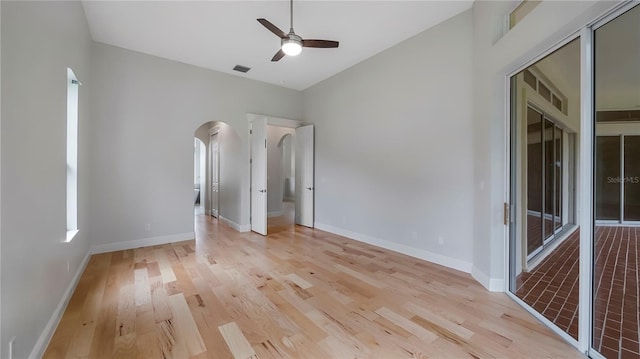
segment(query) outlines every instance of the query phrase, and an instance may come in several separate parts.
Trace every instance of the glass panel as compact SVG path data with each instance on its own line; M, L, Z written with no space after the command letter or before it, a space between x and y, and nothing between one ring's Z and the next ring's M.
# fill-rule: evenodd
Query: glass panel
M595 194L596 220L620 220L620 179L621 174L620 161L620 136L599 136L596 138L595 161L595 174L594 178L595 184Z
M634 177L639 176L638 166L640 162L639 123L631 120L640 103L640 7L637 6L594 31L594 88L596 121L595 125L596 135L608 135L596 138L595 149L594 178L596 219L620 219L631 220L639 218L640 193ZM615 226L596 221L593 250L593 310L592 347L607 358L640 358L640 319L639 271L640 253L638 239L640 235L640 226ZM620 186L625 186L622 194ZM622 205L624 212L620 214Z
M625 136L624 139L624 221L640 221L640 136Z
M577 196L562 195L576 183L575 172L567 170L575 168L576 158L573 147L564 145L563 138L572 138L580 133L567 129L579 129L580 118L579 107L568 116L561 114L562 118L555 118L549 115L559 113L551 102L539 101L540 97L525 81L526 73L519 73L511 78L512 133L511 138L511 181L510 185L513 214L509 225L510 241L510 277L509 290L524 302L577 340L578 326L579 267L579 232L575 220L575 200L568 200ZM533 65L538 73L548 80L548 85L571 98L580 98L580 40L575 40ZM546 221L545 232L550 238L543 242L543 225ZM562 223L563 211L565 219Z
M551 92L542 82L538 82L538 91L540 95L544 98L549 101L551 101Z
M554 231L553 221L555 197L555 183L554 179L555 169L555 164L554 123L545 118L544 123L544 132L543 136L544 142L544 205L543 237L546 239L552 235Z
M555 130L555 190L555 207L554 230L559 229L562 225L562 214L563 192L562 184L563 168L563 132L560 128L556 127Z
M530 71L526 70L524 70L523 73L525 83L526 83L530 86L535 90L537 89L537 79Z
M543 191L542 186L543 182L542 178L543 174L542 161L543 156L542 149L542 131L543 115L529 107L528 106L527 111L527 200L528 207L527 226L527 254L530 255L543 245L542 228L542 195Z
M555 94L553 95L552 96L552 102L554 106L555 107L559 110L562 111L562 103L561 99L559 99Z
M640 110L629 110L631 111L623 110L615 110L611 111L607 110L605 111L597 111L596 116L597 122L636 122L640 121Z

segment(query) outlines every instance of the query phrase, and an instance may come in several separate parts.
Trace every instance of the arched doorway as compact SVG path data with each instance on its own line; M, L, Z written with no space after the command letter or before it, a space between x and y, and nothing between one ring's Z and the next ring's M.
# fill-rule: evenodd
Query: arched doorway
M195 167L200 166L200 210L195 212L198 215L207 216L214 220L219 220L238 230L240 221L241 195L239 186L241 173L240 169L244 164L242 157L242 143L238 132L230 125L222 121L209 121L198 127L194 132L195 142L202 145L199 153L200 163L195 162L196 155L194 151L194 175L198 172ZM194 180L194 194L197 184Z

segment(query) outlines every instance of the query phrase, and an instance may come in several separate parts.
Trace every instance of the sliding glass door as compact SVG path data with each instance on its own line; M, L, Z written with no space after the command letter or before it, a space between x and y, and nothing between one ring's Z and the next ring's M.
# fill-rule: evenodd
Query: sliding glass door
M595 213L592 274L592 350L607 358L640 358L640 294L639 290L640 272L640 89L640 7L636 6L603 24L598 24L593 33L594 61L594 122L595 136L593 184Z
M617 5L616 10L581 31L579 36L558 46L553 52L511 76L510 83L509 226L509 292L512 297L564 338L595 358L640 358L640 7L636 1Z
M553 120L550 116L528 104L527 109L527 164L526 168L527 176L527 255L529 259L541 252L546 244L554 238L554 234L562 228L562 222L563 193L562 188L567 179L563 179L563 131L559 126L559 122Z
M599 224L613 224L617 223L626 224L640 223L640 135L629 135L624 133L616 136L604 135L596 136L595 170L596 198L596 219ZM634 132L632 123L625 123L626 131ZM605 132L608 124L599 127Z
M510 270L511 274L510 290L513 294L567 334L568 338L578 339L579 232L573 216L576 198L572 195L576 181L574 167L575 156L574 139L579 133L580 109L571 99L579 98L580 86L580 40L574 40L543 59L511 77L511 120L512 196L515 214L512 225Z

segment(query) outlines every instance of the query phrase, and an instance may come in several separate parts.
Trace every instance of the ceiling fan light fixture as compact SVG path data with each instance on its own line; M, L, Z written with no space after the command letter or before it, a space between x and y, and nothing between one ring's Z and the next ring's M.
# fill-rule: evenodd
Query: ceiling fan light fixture
M291 56L296 56L300 54L302 50L302 43L300 40L293 38L289 38L283 39L281 45L282 50L286 55Z

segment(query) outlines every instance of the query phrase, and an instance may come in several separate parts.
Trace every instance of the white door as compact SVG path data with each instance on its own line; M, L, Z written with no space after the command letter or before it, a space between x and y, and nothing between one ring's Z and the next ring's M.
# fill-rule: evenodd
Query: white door
M219 147L218 134L216 133L210 136L210 147L211 169L210 167L211 175L211 215L218 218L219 214L219 151Z
M295 170L296 173L295 178L296 207L295 212L295 223L309 227L314 227L314 129L313 125L309 125L296 128L295 161L296 159Z
M266 134L267 130L266 117L257 118L252 121L251 146L251 226L252 230L263 235L267 235L267 165Z

